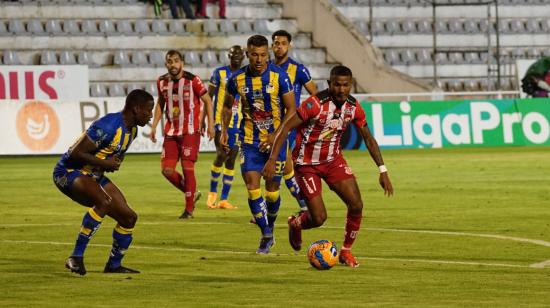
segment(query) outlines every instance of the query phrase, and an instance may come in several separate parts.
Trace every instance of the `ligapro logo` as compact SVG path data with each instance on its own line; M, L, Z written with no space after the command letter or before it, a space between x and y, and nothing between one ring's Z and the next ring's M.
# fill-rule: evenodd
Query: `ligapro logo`
M30 101L23 105L18 112L16 118L16 128L17 134L22 143L31 150L36 152L49 150L54 146L58 139L60 134L59 127L59 121L55 112L51 107L44 103L39 101Z

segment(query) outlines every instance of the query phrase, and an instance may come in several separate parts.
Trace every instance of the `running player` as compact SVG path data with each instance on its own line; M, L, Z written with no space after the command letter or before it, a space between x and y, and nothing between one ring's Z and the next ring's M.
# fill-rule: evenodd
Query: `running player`
M260 187L261 171L269 156L269 152L274 134L284 120L295 113L295 107L294 92L287 73L268 61L269 57L269 44L266 37L259 35L255 35L248 38L246 54L249 60L249 64L235 72L227 82L227 92L224 102L221 137L223 145L227 144L229 122L234 98L238 95L241 99L243 117L241 135L241 172L248 191L248 201L251 212L261 230L262 236L257 253L268 254L274 243L273 230L280 203L279 188L286 157L286 147L275 154L277 169L276 176L266 181L265 186L266 191L264 200Z
M201 106L201 99L205 104L205 109L208 120L207 136L212 139L214 135L212 102L206 88L198 76L183 70L184 63L182 54L175 50L169 50L165 57L165 63L168 73L161 76L157 79L157 84L159 96L154 112L153 122L151 128L151 140L156 143L156 128L163 112L167 115L164 130L164 139L161 157L161 165L162 173L167 180L184 193L185 197L185 208L179 219L193 218L194 203L200 196L200 192L196 192L196 180L194 170L194 165L198 156L201 128L199 123L204 123L201 118L205 114L200 112ZM183 175L176 170L177 162L181 161Z
M230 63L229 65L220 67L214 70L209 85L209 95L213 98L215 126L215 135L214 139L216 148L216 156L211 168L211 172L210 191L207 198L206 204L208 208L233 209L236 207L227 201L234 177L234 168L235 160L239 150L238 138L241 119L241 113L239 100L237 96L232 107L232 114L228 129L229 145L229 150L228 154L220 143L222 112L223 102L225 95L226 83L231 74L241 67L244 56L244 51L240 46L236 45L229 49L228 56ZM223 170L222 185L222 191L219 204L216 204L217 198L217 189L219 178L222 173ZM225 168L221 167L225 164Z
M274 57L273 63L287 72L294 88L296 108L300 106L300 96L302 88L304 86L310 95L315 95L317 92L317 88L311 77L309 70L302 64L289 57L288 53L291 46L292 37L290 33L284 30L278 30L272 34L272 49ZM289 142L289 152L287 155L283 177L287 187L293 196L297 199L302 211L308 210L304 201L300 195L300 189L295 179L292 158L290 154L295 143L296 135L296 129L292 129L289 134L288 138Z
M288 218L289 231L289 238L292 248L297 251L301 249L301 230L313 228L321 226L326 219L327 215L321 192L321 179L323 179L348 207L345 228L345 236L339 258L340 262L352 267L357 267L358 263L350 251L360 228L363 204L358 186L352 171L344 159L340 149L340 139L351 121L359 130L372 158L380 170L379 181L386 195L392 196L393 189L377 143L370 131L367 124L365 114L359 103L350 93L352 82L352 73L350 69L344 66L334 66L330 72L329 89L320 92L304 101L293 116L282 124L282 129L278 131L273 144L272 153L262 172L267 180L275 174L277 156L274 153L283 147L288 132L293 128L298 128L296 146L293 151L296 175L302 194L309 210Z
M99 228L105 216L109 216L118 222L112 232L113 242L110 256L104 269L104 273L120 273L131 274L139 271L122 266L121 262L132 241L132 232L137 220L137 215L129 206L124 196L117 186L106 176L104 172L113 172L119 169L128 148L137 135L137 125L142 127L148 123L152 116L154 101L153 97L145 91L137 89L130 92L127 97L124 108L121 112L107 114L93 123L57 162L53 172L53 180L59 190L76 202L89 208L83 219L72 255L66 260L65 265L70 270L81 275L86 275L86 270L83 259L85 250L91 238Z

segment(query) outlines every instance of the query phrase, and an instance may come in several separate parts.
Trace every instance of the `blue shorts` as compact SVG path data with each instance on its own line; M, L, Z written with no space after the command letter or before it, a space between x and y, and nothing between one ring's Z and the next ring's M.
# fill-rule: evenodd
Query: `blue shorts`
M269 158L270 154L269 152L264 153L259 151L259 147L257 145L247 144L243 143L241 150L241 172L243 173L251 171L255 171L261 173L265 164ZM280 182L282 177L285 166L286 161L287 147L287 142L285 142L282 147L280 151L276 162L276 166L275 175L273 178L273 182Z
M228 140L227 140L229 148L232 149L239 150L240 146L240 129L236 128L228 128ZM216 132L221 132L221 125L216 123L215 128Z
M292 152L296 143L297 130L294 128L292 129L291 129L288 135L288 139L289 151Z
M81 170L68 169L58 164L54 167L53 174L53 180L58 189L66 195L71 198L71 188L75 179L81 176L87 176L92 177L102 188L106 185L111 182L109 178L103 175L98 177L93 174L85 174L81 172Z

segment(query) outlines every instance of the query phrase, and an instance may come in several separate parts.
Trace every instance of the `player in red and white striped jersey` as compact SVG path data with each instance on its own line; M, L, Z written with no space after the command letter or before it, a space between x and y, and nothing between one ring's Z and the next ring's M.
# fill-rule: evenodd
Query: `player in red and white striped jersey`
M205 111L208 118L208 124L207 133L211 140L214 135L212 102L206 87L198 77L188 72L183 70L183 57L178 51L169 50L165 58L165 63L168 73L159 77L157 83L159 97L154 112L154 116L151 131L151 140L156 143L156 128L164 111L166 118L164 129L164 135L163 150L161 156L161 163L162 173L168 181L185 194L185 209L180 218L184 219L193 217L194 204L196 196L196 181L194 171L194 165L197 159L200 142L201 127L205 114L201 112L201 102L205 103ZM177 162L181 160L183 175L176 171Z
M298 127L298 134L293 154L296 176L302 194L309 210L288 218L290 245L296 250L301 250L301 230L321 226L326 219L327 215L321 192L321 178L325 181L329 186L344 202L348 209L345 230L345 236L340 255L340 262L352 267L358 266L358 262L351 253L351 248L360 228L363 204L358 186L352 171L344 159L340 149L340 142L342 135L349 124L353 123L358 129L369 150L370 154L380 171L379 182L383 189L385 194L389 196L393 195L393 188L378 146L367 125L365 114L359 103L350 93L352 82L352 73L350 69L344 66L335 66L330 72L329 89L322 91L302 102L296 113L283 123L281 129L275 137L272 147L272 153L263 170L264 177L269 178L273 176L277 154L290 129Z

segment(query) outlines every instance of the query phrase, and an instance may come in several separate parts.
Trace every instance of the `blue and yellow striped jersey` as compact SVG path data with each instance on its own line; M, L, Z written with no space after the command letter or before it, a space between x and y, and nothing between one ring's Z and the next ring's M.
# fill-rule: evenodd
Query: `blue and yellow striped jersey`
M275 132L281 123L284 116L284 106L282 102L282 98L284 94L291 92L293 88L287 73L272 63L268 63L267 69L259 76L253 76L248 66L243 67L233 74L228 81L227 90L234 97L238 95L241 97L243 120L241 124L241 139L243 143L259 145L259 143L267 140L268 134Z
M223 66L215 69L210 79L209 84L215 87L215 91L213 97L212 97L214 109L214 125L221 125L222 120L222 116L223 102L224 101L227 81L231 75L231 71L230 66ZM238 101L240 97L236 96L232 111L232 117L228 128L239 128L242 118L240 106Z
M305 84L312 80L309 70L302 64L289 57L283 64L278 66L285 71L286 71L294 88L296 107L300 106L300 96L302 88Z
M86 135L94 142L97 148L93 154L98 158L105 159L115 156L123 157L130 145L137 135L137 126L134 126L129 132L124 124L122 112L108 114L92 123L92 124L81 137L82 139ZM80 170L84 174L92 174L101 175L104 171L94 169L95 167L71 160L70 155L72 150L72 146L61 158L58 163L68 169Z

